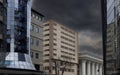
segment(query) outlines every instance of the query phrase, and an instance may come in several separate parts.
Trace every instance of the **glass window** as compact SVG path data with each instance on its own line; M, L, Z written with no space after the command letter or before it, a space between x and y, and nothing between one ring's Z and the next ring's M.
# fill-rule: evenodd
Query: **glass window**
M33 52L30 52L31 57L33 58L34 54L33 56Z
M30 29L31 30L35 29L34 28L34 25L31 24Z
M36 46L39 46L39 39L36 39Z
M41 21L42 21L42 18L40 16L38 20Z
M32 13L32 17L35 17L35 15L36 14Z
M36 17L37 20L39 18L37 14Z
M30 44L34 44L34 39L32 37L30 40Z
M39 33L39 27L35 27L35 32L38 33Z
M38 60L39 57L39 54L37 53L36 52L35 56Z

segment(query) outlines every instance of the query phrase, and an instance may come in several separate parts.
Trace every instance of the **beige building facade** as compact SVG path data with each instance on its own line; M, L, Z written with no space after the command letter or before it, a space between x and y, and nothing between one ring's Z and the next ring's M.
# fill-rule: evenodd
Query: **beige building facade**
M64 75L77 75L77 71L78 57L78 33L67 27L52 20L48 20L50 21L45 22L43 26L44 26L43 29L43 37L44 35L43 41L44 39L43 44L43 64L45 72L49 73L49 75L55 75L57 73L59 75L63 74L62 73L62 71ZM63 71L64 69L64 73Z
M42 62L43 58L43 28L42 24L44 19L44 16L36 11L32 9L31 16L31 27L30 29L31 33L30 37L31 36L30 42L31 40L30 44L31 44L30 50L31 48L31 53L32 61L36 69L36 70L41 71L43 71L43 63L42 65L43 61Z

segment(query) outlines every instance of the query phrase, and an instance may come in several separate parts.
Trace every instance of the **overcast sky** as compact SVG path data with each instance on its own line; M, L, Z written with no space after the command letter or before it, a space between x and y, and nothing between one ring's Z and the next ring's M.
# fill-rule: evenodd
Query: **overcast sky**
M101 22L101 17L100 4L100 0L34 0L33 3L33 8L36 9L37 9L37 11L44 15L46 20L48 19L52 19L71 28L78 32L79 34L79 51L87 51L85 50L96 53L97 54L102 54L102 41L101 32L102 34L101 25L102 27Z

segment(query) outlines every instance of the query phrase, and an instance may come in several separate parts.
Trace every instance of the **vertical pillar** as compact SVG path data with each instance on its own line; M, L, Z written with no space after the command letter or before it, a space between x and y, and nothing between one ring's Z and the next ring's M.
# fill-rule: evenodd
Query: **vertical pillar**
M90 61L88 61L87 64L87 75L90 75L91 73L90 68L91 70Z
M100 71L99 75L102 75L102 65L100 65Z
M86 61L84 60L82 60L82 75L86 75Z
M92 63L92 75L95 75L95 63Z
M82 75L81 71L82 73L81 69L81 65L83 64L79 63L79 75Z
M96 65L96 75L99 75L99 66L97 62Z

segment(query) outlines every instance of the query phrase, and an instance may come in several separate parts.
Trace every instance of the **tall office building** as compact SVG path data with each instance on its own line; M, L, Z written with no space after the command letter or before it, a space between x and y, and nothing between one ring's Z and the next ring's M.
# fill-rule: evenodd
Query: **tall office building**
M31 23L31 29L30 27L31 32L31 36L30 37L31 41L30 45L31 43L31 49L30 47L31 51L31 55L32 61L36 69L37 70L39 71L43 71L43 28L42 24L44 20L44 16L35 10L32 9L31 16L31 20L32 18Z
M106 50L107 50L106 53L107 51L106 55L107 59L106 57L106 64L107 62L106 67L107 70L106 71L107 75L116 74L117 69L116 66L117 59L116 55L117 45L116 33L115 26L115 22L112 23L107 26L107 42L106 47L107 45Z
M43 62L44 70L48 73L50 74L48 75L53 75L57 74L58 75L62 75L63 73L63 69L64 71L64 75L77 75L77 71L78 57L78 53L77 55L78 51L77 52L78 48L78 36L77 32L76 32L69 28L52 20L48 20L50 21L45 22L43 26L44 26L43 29L43 37L44 35L43 42L43 60L44 58Z
M7 2L5 1L7 0L0 0L0 52L7 50L6 49L6 44L5 46L6 42L6 39L5 41L6 35L5 36L6 31L6 17L7 11L6 10L6 6L5 6ZM3 59L2 55L0 55L1 59L0 57L0 62L2 58Z
M107 25L104 30L106 30L106 35L105 33L106 39L103 41L106 41L106 49L105 53L106 53L104 56L104 60L106 65L105 66L105 75L117 75L119 73L120 67L120 8L119 10L120 6L120 0L107 0L106 7L107 7L106 12L107 10L106 16L107 14ZM105 18L105 15L104 16Z
M32 63L30 55L30 32L31 16L31 8L32 0L0 0L0 5L2 5L2 2L7 1L7 4L3 4L8 8L6 8L7 12L7 17L6 15L7 20L6 21L7 25L6 25L1 29L5 29L4 30L2 34L3 36L4 37L5 34L6 37L5 38L3 38L3 42L5 42L5 44L6 45L2 45L0 46L5 48L3 48L0 52L0 68L7 68L18 69L35 70L35 69ZM0 43L3 44L4 43ZM3 47L5 46L7 47Z

